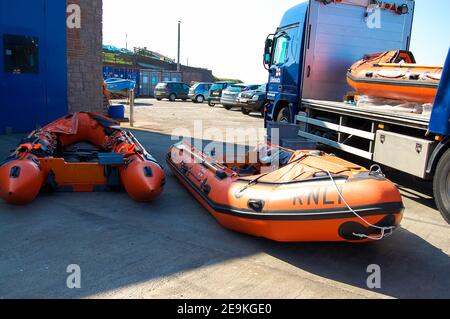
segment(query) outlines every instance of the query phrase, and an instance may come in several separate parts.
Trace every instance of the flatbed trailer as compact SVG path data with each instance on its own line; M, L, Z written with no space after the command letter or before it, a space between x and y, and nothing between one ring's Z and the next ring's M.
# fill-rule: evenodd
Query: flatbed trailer
M354 106L343 102L339 102L319 100L304 99L302 102L302 108L313 111L331 112L343 117L348 116L353 116L376 122L402 126L424 131L428 131L430 117L425 115L410 113L398 112L386 110L379 110L374 108L364 107L363 108Z
M296 116L296 123L302 128L297 135L340 150L408 173L423 179L432 179L431 173L427 173L427 166L429 158L438 143L428 132L430 119L429 117L417 114L397 112L366 107L362 108L338 102L315 100L302 100L302 112ZM410 158L407 162L403 159L406 155Z

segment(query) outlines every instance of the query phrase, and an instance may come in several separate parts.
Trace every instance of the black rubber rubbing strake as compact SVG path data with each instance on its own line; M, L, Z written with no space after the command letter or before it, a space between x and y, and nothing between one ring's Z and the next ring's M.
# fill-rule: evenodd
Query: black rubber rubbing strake
M247 209L217 203L203 193L194 182L190 180L185 172L169 159L167 159L167 162L177 177L188 185L189 190L201 197L206 204L217 212L234 216L259 220L320 220L341 219L354 218L355 214L346 208L324 209L312 209L291 211L273 210L269 210L259 213L247 208ZM370 216L376 216L389 214L396 215L401 213L405 207L400 203L394 202L392 203L385 203L374 206L375 205L352 207L361 217ZM242 198L246 192L242 192L243 193L235 196Z

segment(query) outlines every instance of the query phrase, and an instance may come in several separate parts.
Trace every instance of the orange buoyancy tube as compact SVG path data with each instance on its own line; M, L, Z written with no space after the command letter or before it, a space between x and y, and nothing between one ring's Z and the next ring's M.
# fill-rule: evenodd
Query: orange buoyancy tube
M277 241L286 242L336 241L355 242L371 241L384 238L400 225L402 219L403 207L401 195L395 185L378 172L368 171L359 166L330 155L313 151L300 151L296 152L269 145L258 148L257 153L261 153L262 148L268 149L273 153L281 154L277 160L278 169L267 165L267 161L251 164L247 159L240 163L224 163L206 156L188 144L173 145L168 154L167 161L174 174L193 195L223 226L232 230Z
M374 54L366 56L361 60L352 65L347 74L347 82L352 87L361 95L413 102L424 103L433 103L437 92L443 70L443 66L423 66L416 64L414 56L411 52L397 50Z
M126 164L120 167L119 171L121 181L130 197L136 201L143 202L152 201L161 195L165 182L165 175L161 165L150 155L146 152L144 148L134 137L131 133L125 133L122 131L118 131L115 137L112 138L115 142L112 148L114 152L122 154L127 160Z
M107 171L118 170L121 184L135 201L152 201L162 193L165 182L165 175L162 167L144 148L131 133L121 129L118 123L100 114L79 112L66 116L30 134L20 145L0 166L0 197L10 204L27 204L34 200L42 187L46 184L51 176L53 184L60 185L65 188L73 186L74 191L92 191L97 188L108 187ZM80 142L86 142L96 147L99 151L93 153L97 158L90 162L76 163L66 163L61 153L65 148ZM120 158L120 162L102 163L99 157L99 153L108 154L117 154Z
M9 203L14 204L24 204L32 202L36 197L44 184L46 175L41 166L38 157L32 154L21 154L18 158L4 164L0 167L0 197Z

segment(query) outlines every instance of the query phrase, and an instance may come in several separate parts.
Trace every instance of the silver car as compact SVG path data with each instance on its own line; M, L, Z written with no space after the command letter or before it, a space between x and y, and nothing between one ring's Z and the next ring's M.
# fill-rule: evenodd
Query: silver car
M222 95L220 103L224 106L225 109L230 110L234 107L236 107L240 106L238 99L240 93L246 91L252 90L256 90L260 85L235 84L234 84L222 92Z
M195 103L202 103L209 98L209 92L211 88L212 84L213 83L205 83L201 82L196 84L190 88L188 97Z

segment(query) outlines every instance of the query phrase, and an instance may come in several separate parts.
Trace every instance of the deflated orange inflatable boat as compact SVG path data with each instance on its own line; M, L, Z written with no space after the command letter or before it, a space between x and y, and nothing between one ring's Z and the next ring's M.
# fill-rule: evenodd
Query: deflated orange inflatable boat
M330 155L315 151L293 151L270 145L261 145L241 158L236 155L232 161L216 160L200 152L186 142L172 146L167 156L167 161L173 172L181 182L206 209L224 226L232 230L281 242L315 242L324 241L365 242L383 239L391 234L399 225L402 219L403 207L401 196L395 185L386 179L380 171L368 171L361 167Z
M350 86L362 95L414 102L425 103L433 103L437 92L443 70L443 66L425 66L417 65L414 57L412 53L407 51L390 51L366 56L351 67L347 74L347 80Z
M34 200L44 185L60 191L87 192L107 190L112 187L123 186L131 197L137 201L150 201L156 198L162 192L165 181L163 169L146 151L131 133L121 129L118 123L102 115L90 113L76 113L60 119L39 130L32 132L6 160L0 165L0 197L10 204L27 204Z

